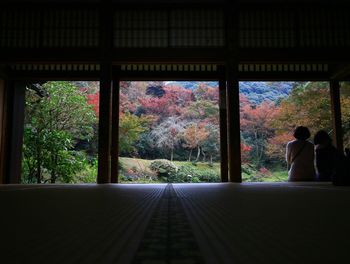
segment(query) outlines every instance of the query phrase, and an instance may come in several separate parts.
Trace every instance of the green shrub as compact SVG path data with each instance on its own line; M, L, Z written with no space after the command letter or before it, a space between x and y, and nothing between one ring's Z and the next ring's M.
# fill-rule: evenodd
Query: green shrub
M220 182L220 177L219 173L213 170L209 169L207 169L199 171L197 175L198 175L198 179L202 182Z
M212 169L202 169L204 168L198 169L197 165L196 167L189 165L184 165L179 167L176 177L177 182L220 182L220 176L218 172Z
M84 159L81 164L81 170L78 172L76 174L73 178L72 183L96 183L97 179L97 173L98 169L97 160L92 160L94 161L90 162L86 159Z
M177 172L176 176L177 182L193 182L193 178L196 177L196 171L192 166L184 165L182 166L180 166Z
M178 169L178 167L172 162L168 160L164 159L158 159L160 160L155 160L150 163L149 167L152 171L156 172L158 177L163 180L168 182L172 182L176 181L176 176Z
M192 179L192 183L200 183L201 182L199 178L197 177L193 177Z

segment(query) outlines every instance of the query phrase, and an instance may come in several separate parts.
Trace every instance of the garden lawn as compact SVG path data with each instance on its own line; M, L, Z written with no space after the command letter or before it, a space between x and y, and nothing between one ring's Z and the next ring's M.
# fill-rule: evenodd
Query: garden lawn
M160 179L158 179L155 173L149 167L153 160L140 159L134 158L123 157L119 157L119 161L123 167L123 171L120 171L120 181L124 183L158 183L165 182ZM288 172L282 168L278 168L272 169L267 173L263 173L257 170L251 165L246 164L242 166L242 176L243 182L283 182L287 181L288 176ZM192 162L184 161L172 161L178 168L185 166L192 169L198 175L217 175L217 181L220 181L220 163L213 163L212 167L208 163L202 162L197 162L195 166ZM207 182L204 176L197 178L192 182Z
M164 182L156 177L156 173L150 170L149 166L153 160L138 159L136 158L119 157L119 161L123 169L119 171L120 178L121 182L128 183L151 183ZM192 162L182 161L174 161L173 163L179 168L184 166L190 168L194 171L196 175L217 175L217 181L220 181L220 163L215 163L211 166L207 163L201 162L197 162L195 166ZM205 177L193 178L194 182L206 182Z

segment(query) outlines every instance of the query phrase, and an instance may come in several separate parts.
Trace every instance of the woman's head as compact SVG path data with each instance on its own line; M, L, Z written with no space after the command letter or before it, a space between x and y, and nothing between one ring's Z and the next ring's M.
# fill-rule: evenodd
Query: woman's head
M294 130L294 134L293 135L296 139L301 140L306 140L311 136L310 132L308 128L303 126L299 126Z
M323 130L321 130L317 132L314 137L314 144L317 145L321 144L322 145L327 145L332 143L332 139L331 138L327 132Z

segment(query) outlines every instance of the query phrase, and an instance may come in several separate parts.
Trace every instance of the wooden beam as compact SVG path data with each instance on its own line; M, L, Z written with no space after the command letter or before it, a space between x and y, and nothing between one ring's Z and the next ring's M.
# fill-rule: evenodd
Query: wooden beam
M350 78L350 64L342 64L340 65L336 65L335 69L333 69L333 71L330 77L331 79L344 80L349 80Z
M113 76L113 80L112 103L112 130L111 157L111 182L114 183L118 183L119 181L118 173L119 173L118 169L119 155L119 111L120 105L119 101L120 101L119 97L120 93L120 83L119 74L114 74Z
M99 127L98 166L98 172L97 183L111 183L111 140L112 102L112 85L113 81L112 76L112 62L109 56L110 55L113 42L113 11L109 7L111 0L103 0L99 10L99 47L100 69L100 89L99 122Z
M98 151L98 172L97 183L110 183L111 179L110 163L111 155L111 148L110 144L111 140L111 98L112 84L111 63L102 63L101 66L100 91L99 112L99 128Z
M6 162L4 170L5 174L5 183L9 183L14 184L20 183L21 175L21 168L23 140L24 117L25 99L25 83L21 82L16 82L12 81L8 83L6 99L7 102L5 103L6 107L6 128L5 139L6 143L5 149L4 158Z
M226 14L226 29L227 49L226 72L226 77L227 85L226 83L227 97L227 116L228 124L227 128L228 134L228 157L229 177L231 182L242 182L241 167L240 119L239 89L238 70L238 61L239 47L238 49L239 10L237 1L227 5L225 16Z
M100 77L100 71L33 71L35 70L21 71L14 70L9 73L11 79L15 80L28 81L75 81L73 80L79 81L83 80L90 81L98 81Z
M239 72L238 75L238 79L241 81L325 81L329 80L329 73L320 71L321 72L282 72L274 71L276 72L268 71L270 72L264 71L266 72Z
M67 63L89 63L93 64L99 62L99 48L86 48L82 47L80 48L1 48L0 53L0 62L3 63Z
M221 72L217 71L124 71L120 73L121 75L121 80L147 81L154 80L158 81L163 80L167 81L170 80L187 80L191 81L195 80L202 81L217 81L220 77Z
M114 48L106 51L110 60L117 64L132 63L211 63L222 64L225 62L226 56L224 47L210 48L197 47L195 48ZM238 59L239 63L317 63L340 64L347 64L350 60L350 55L347 48L336 48L239 48ZM100 54L98 48L83 48L44 48L40 49L36 48L2 48L0 51L0 63L89 63L93 64L99 62Z
M225 71L224 67L220 67L220 71L222 75L220 79L219 80L219 107L220 129L220 165L221 181L224 182L228 182L228 151L227 128L227 111L226 102L227 98L226 93L226 84Z
M225 59L222 47L214 48L209 48L198 47L194 48L112 48L105 51L108 58L118 64L129 63L187 63L222 63ZM57 62L62 63L91 63L91 64L99 62L100 53L98 48L85 48L80 48L4 48L0 49L0 63L28 63L32 62L41 63L53 63Z
M347 48L343 48L339 47L335 48L320 48L316 47L310 48L300 48L296 47L292 48L239 48L238 59L240 63L260 63L258 62L267 63L327 63L331 64L344 63L348 63L350 59L350 55Z
M332 112L332 116L333 136L333 140L334 144L339 151L343 152L343 140L342 125L341 114L340 93L340 86L339 81L335 80L331 80L330 83L331 108Z
M5 182L4 163L5 165L6 161L4 154L4 147L5 127L4 125L6 120L5 115L5 106L4 108L5 102L5 81L4 79L0 79L0 184L6 183Z
M240 129L240 115L239 92L239 82L236 75L237 71L235 68L238 65L228 65L227 70L226 76L227 80L227 114L228 124L227 128L228 132L228 157L229 177L231 182L242 182L241 169L241 152Z

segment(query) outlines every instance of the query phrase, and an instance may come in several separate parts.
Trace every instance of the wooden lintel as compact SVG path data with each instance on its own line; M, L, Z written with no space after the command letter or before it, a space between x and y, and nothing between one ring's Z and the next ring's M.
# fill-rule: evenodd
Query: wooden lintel
M330 72L299 72L293 71L295 72L239 72L238 75L238 79L241 81L328 81L330 76Z
M170 48L113 48L105 52L104 56L108 57L114 64L139 63L207 63L224 64L228 55L225 47L219 48L202 48L198 47L180 48ZM339 48L314 48L310 49L304 48L239 48L237 53L239 63L316 63L339 64L348 64L350 61L350 54L347 49ZM2 48L0 51L0 64L19 63L82 63L91 64L98 63L101 59L101 53L98 48L61 48L39 49Z
M349 80L350 78L350 64L343 64L339 65L335 65L330 77L331 79L342 80Z
M69 81L75 80L79 81L83 80L90 81L98 81L100 76L100 72L98 71L43 71L11 71L9 74L10 78L14 80L35 81L62 81L60 80Z
M296 47L292 48L239 48L238 57L239 63L327 63L331 64L344 63L350 62L350 53L348 52L348 48L301 48Z
M217 81L220 77L219 72L215 71L211 72L201 71L137 71L131 72L125 71L120 73L121 80L132 80L139 81L162 80L182 80L213 81Z

